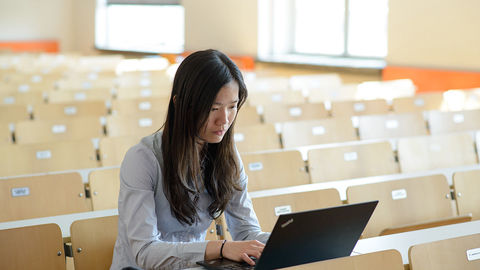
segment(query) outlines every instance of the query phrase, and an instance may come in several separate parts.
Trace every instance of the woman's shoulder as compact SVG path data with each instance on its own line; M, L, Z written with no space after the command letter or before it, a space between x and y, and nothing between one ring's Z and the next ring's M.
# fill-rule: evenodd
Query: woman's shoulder
M154 133L154 134L147 136L143 138L135 145L130 148L125 155L124 162L128 162L132 161L135 163L139 162L152 161L157 160L157 152L159 151L155 146L161 146L161 135L157 137L156 134L158 133ZM158 143L155 141L159 139Z

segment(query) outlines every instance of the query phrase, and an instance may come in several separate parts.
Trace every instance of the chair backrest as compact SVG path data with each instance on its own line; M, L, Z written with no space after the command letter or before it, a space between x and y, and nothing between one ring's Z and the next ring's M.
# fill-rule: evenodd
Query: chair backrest
M313 103L329 101L352 100L356 98L358 84L344 84L339 86L333 87L327 87L313 88L309 89L308 94L308 102Z
M22 105L33 105L43 103L45 102L43 93L41 92L31 92L21 93L18 92L14 93L0 93L0 104L5 105L11 105L15 104Z
M11 132L9 124L5 122L0 122L0 145L9 144L13 143L12 142L12 132Z
M77 169L94 168L98 166L95 150L91 140L83 140L81 141L65 141L48 143L19 145L7 145L1 146L0 152L9 154L0 155L0 175L5 176L9 176L25 174L39 173Z
M101 101L87 101L83 102L56 103L52 104L38 104L33 107L33 115L35 120L48 120L61 119L68 118L68 119L80 117L96 117L105 116L107 113L107 108L105 102Z
M244 105L240 110L237 116L235 121L235 125L236 127L241 126L245 126L258 125L262 123L261 118L257 111L257 107L253 106Z
M351 120L348 118L340 118L338 119L332 119L314 120L290 122L283 123L282 128L282 139L284 148L292 148L302 146L321 144L350 141L354 141L358 140L356 132Z
M250 106L255 106L273 104L300 104L305 103L306 100L301 91L268 91L266 92L249 92L249 96L247 101Z
M389 107L385 99L378 99L377 100L341 101L333 101L331 104L331 115L334 117L347 117L356 115L379 114L385 114L389 112Z
M248 185L248 190L251 191L269 189L306 184L311 183L303 160L299 151L281 151L278 152L242 154L242 158L245 170L249 178Z
M99 150L100 158L102 166L111 166L120 165L125 155L129 148L136 144L141 140L141 136L122 136L118 137L105 137L99 140Z
M387 138L394 138L412 136L419 136L428 134L426 123L421 113L407 113L403 114L370 115L359 116L359 135L361 140Z
M260 124L262 125L242 126L235 126L234 137L235 143L238 149L241 153L269 150L281 149L280 138L275 129L275 126L271 124Z
M0 181L0 191L2 195L0 199L2 207L2 211L0 211L0 222L43 217L89 211L85 197L85 191L83 182L79 173L64 173L62 174L54 174L16 178L4 179Z
M480 110L469 110L467 111L458 111L452 112L430 111L428 114L428 121L431 134L436 134L452 132L456 132L472 130L480 130Z
M89 90L71 90L51 91L47 93L48 99L47 97L49 103L65 103L83 101L102 101L111 100L112 96L110 89L91 89Z
M477 164L477 157L475 151L474 142L471 134L463 133L448 134L425 136L399 139L397 149L401 172L408 172L425 171L435 169Z
M107 131L107 135L111 137L122 136L146 136L151 134L158 130L163 124L165 120L166 115L159 114L158 112L145 112L129 115L122 115L108 116L106 126Z
M171 93L171 86L164 85L166 86L144 87L122 87L116 90L116 95L119 100L126 99L149 98L168 98Z
M99 210L109 209L113 209L118 208L118 196L120 188L120 168L113 168L111 169L97 170L90 172L89 177L89 183L91 195L92 202L92 206L94 211Z
M57 224L43 224L41 225L30 226L10 229L0 230L0 268L7 270L39 269L42 270L66 270L66 265L62 234L60 228Z
M111 110L112 108L112 114L124 115L135 114L145 112L158 112L162 115L166 115L169 103L169 97L152 97L150 98L121 99L113 100Z
M337 206L342 204L339 193L336 189L325 189L323 190L319 190L296 193L291 193L280 195L252 198L254 209L259 221L262 231L271 232L279 215L289 213L308 210Z
M364 237L371 237L380 235L383 230L397 226L430 221L454 216L454 212L451 205L450 192L450 188L444 175L434 175L428 176L404 179L349 187L347 189L347 199L348 203L356 203L374 200L380 200L364 232Z
M16 143L21 144L41 143L72 140L76 140L96 138L100 138L104 136L103 129L100 119L97 117L79 117L79 118L48 120L40 120L19 122L15 126L15 135Z
M413 270L432 269L439 270L456 269L469 270L480 269L479 250L480 234L474 234L472 235L454 238L411 246L409 250L409 255L410 269Z
M312 183L340 180L380 175L393 174L399 173L399 166L395 159L395 155L389 142L377 142L379 143L361 144L325 148L308 150L308 167Z
M404 270L404 267L401 255L397 250L386 250L354 256L348 256L330 260L322 261L284 268L282 269L289 270L359 270Z
M400 97L392 99L392 105L393 111L397 113L418 112L433 110L441 110L443 105L443 96L442 92L437 92L433 93L418 94L412 97Z
M70 231L74 262L74 266L76 270L82 270L109 269L112 262L113 252L114 247L118 232L118 215L113 216L103 217L74 221L71 225Z
M466 215L470 213L472 214L472 219L476 220L480 220L480 196L478 196L480 189L480 170L470 170L472 171L455 172L453 176L453 183L455 191L456 202L459 215Z
M12 105L4 105L0 104L0 123L13 123L15 122L29 120L30 116L26 105L10 104Z
M265 123L275 123L292 121L307 120L316 120L326 118L328 117L328 113L323 103L305 103L301 104L285 104L265 105L263 108L263 115Z

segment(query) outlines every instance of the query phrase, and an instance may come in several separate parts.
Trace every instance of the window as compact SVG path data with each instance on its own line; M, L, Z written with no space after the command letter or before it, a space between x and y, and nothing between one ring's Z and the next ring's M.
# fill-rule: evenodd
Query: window
M281 55L310 55L353 58L383 59L387 54L387 30L388 0L259 0L259 57Z
M110 50L143 52L156 53L181 53L184 49L184 9L181 5L163 4L158 4L159 1L151 1L146 4L141 1L117 1L97 0L95 30L95 44L97 48Z

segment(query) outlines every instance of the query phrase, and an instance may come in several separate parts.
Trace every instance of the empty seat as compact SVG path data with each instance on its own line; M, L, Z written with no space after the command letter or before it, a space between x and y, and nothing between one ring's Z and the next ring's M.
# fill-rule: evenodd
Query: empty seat
M309 89L308 94L308 103L321 103L327 101L332 101L351 100L355 99L357 94L357 90L358 84L346 84L341 86L333 87L329 87L313 88Z
M7 270L42 269L61 270L66 270L65 256L61 230L57 224L43 224L41 225L30 226L3 230L0 230L0 268Z
M312 183L349 179L364 177L399 173L399 167L389 142L378 142L380 143L360 144L352 145L308 150L308 163L309 171Z
M10 129L10 127L8 123L0 122L0 145L7 144L11 144L12 142L12 133Z
M9 93L11 94L4 93L0 93L0 104L7 105L17 104L18 105L33 105L38 104L45 103L45 98L43 93L41 92L32 92L20 93L16 92L18 93Z
M333 101L331 104L331 115L334 117L345 117L361 115L374 114L385 114L389 112L389 107L385 99L378 99L376 100L364 100L352 101L354 100L348 101Z
M253 106L244 105L239 111L235 120L236 126L245 126L258 125L262 123L261 120L260 116L257 111L257 108Z
M436 134L452 132L457 132L473 130L480 130L480 110L470 110L468 111L442 112L440 111L430 111L428 114L428 121L431 134Z
M74 263L75 270L108 269L112 263L113 251L118 232L118 215L111 216L88 219L74 221L70 227L70 231Z
M156 98L153 97L149 98L124 99L112 100L112 114L124 115L135 114L145 112L158 112L162 115L166 115L169 103L169 97L162 98L156 97Z
M49 103L65 103L83 101L103 101L110 100L112 97L111 91L108 87L108 89L102 89L80 90L71 90L51 91L47 93L47 98Z
M28 120L30 119L30 115L27 109L27 106L25 105L14 104L10 105L1 105L0 103L0 123L13 123L15 122Z
M304 192L270 196L256 198L252 198L254 209L259 221L262 231L271 232L276 222L279 215L289 213L308 210L337 206L342 204L339 193L336 189L326 189L322 190L319 190Z
M432 93L417 94L411 97L400 97L392 99L392 107L394 112L399 113L418 112L434 110L443 110L443 92L435 92Z
M269 189L306 184L310 183L309 175L306 171L305 164L299 151L281 151L278 152L242 154L242 158L245 170L249 178L248 185L248 190L251 191Z
M284 148L292 148L302 146L332 143L358 140L356 132L350 119L348 118L339 118L337 119L332 119L314 120L291 122L287 122L282 125L282 139Z
M445 270L456 269L469 270L480 269L479 251L480 233L467 236L459 237L438 241L415 245L409 249L410 270L421 270L426 269Z
M111 169L107 169L97 170L90 172L89 176L89 184L92 202L92 206L94 211L98 210L113 209L118 208L118 196L120 188L120 168L113 168Z
M341 270L404 270L404 267L401 255L397 250L385 250L376 252L363 254L355 256L348 256L335 259L309 263L291 267L283 268L285 270L334 270L332 269Z
M240 153L268 150L281 149L280 138L272 124L262 124L264 125L241 126L235 126L234 137L235 143Z
M347 199L348 203L356 203L374 200L380 200L363 234L364 237L372 237L380 235L384 230L400 226L411 225L423 222L430 222L441 219L449 218L454 216L450 196L450 188L444 175L434 175L428 176L404 179L349 187L347 189Z
M39 143L50 142L99 138L104 136L103 128L100 119L97 117L78 117L80 118L64 119L26 121L17 123L15 126L15 135L16 143L21 144Z
M94 168L98 166L95 150L94 146L90 140L83 140L81 141L67 141L48 143L21 145L8 145L0 146L0 152L9 154L0 155L0 176L11 176L16 175L38 173L89 168Z
M359 117L359 135L361 140L387 138L394 138L412 136L419 136L428 134L426 123L421 113L411 113L407 114L396 114L374 115L365 115Z
M171 86L165 86L151 87L147 86L145 87L123 88L119 88L116 92L116 96L119 100L126 99L151 98L160 98L165 99L169 97L171 93Z
M435 169L463 166L477 164L477 159L473 139L470 134L458 133L453 134L446 134L407 138L402 138L398 140L398 155L401 172L408 172L425 171Z
M480 196L478 195L480 192L480 170L470 170L472 171L455 172L453 176L453 183L455 191L456 198L456 202L459 215L463 215L472 214L472 218L476 220L480 220Z
M305 98L302 93L303 92L297 91L274 91L270 92L250 92L247 101L250 106L255 106L273 104L301 104L306 102Z
M128 149L139 142L142 136L121 136L119 137L105 137L100 139L99 146L99 153L100 159L102 166L111 166L120 165Z
M88 211L87 203L85 199L85 191L82 179L79 173L65 173L61 174L55 174L5 179L0 181L0 190L4 193L0 198L3 208L0 214L0 222L34 218L60 215Z
M66 103L44 104L34 105L33 110L34 120L47 120L56 119L86 117L96 117L105 116L107 113L107 108L104 101L88 101L86 102L74 102Z
M166 116L161 114L157 112L145 112L129 115L122 115L108 116L106 126L107 134L109 137L124 136L146 136L151 134L160 129L160 128L164 123Z
M265 105L263 108L263 118L266 123L273 123L293 121L306 120L314 120L326 118L328 117L328 112L327 112L323 103L306 103L304 104L285 104Z

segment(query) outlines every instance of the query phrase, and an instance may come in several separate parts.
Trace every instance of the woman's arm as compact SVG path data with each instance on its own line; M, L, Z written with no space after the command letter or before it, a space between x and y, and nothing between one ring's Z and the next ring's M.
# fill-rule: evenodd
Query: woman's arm
M156 216L155 187L162 183L157 183L161 173L160 167L154 156L152 151L146 147L141 145L137 145L128 151L122 164L120 175L121 185L119 199L119 214L120 222L124 223L124 232L133 256L137 265L143 269L172 268L180 268L194 265L196 261L203 260L207 242L169 242L161 241L162 237L161 233L157 228L157 218L163 218L168 219L173 217L158 217ZM169 207L168 204L160 207Z

